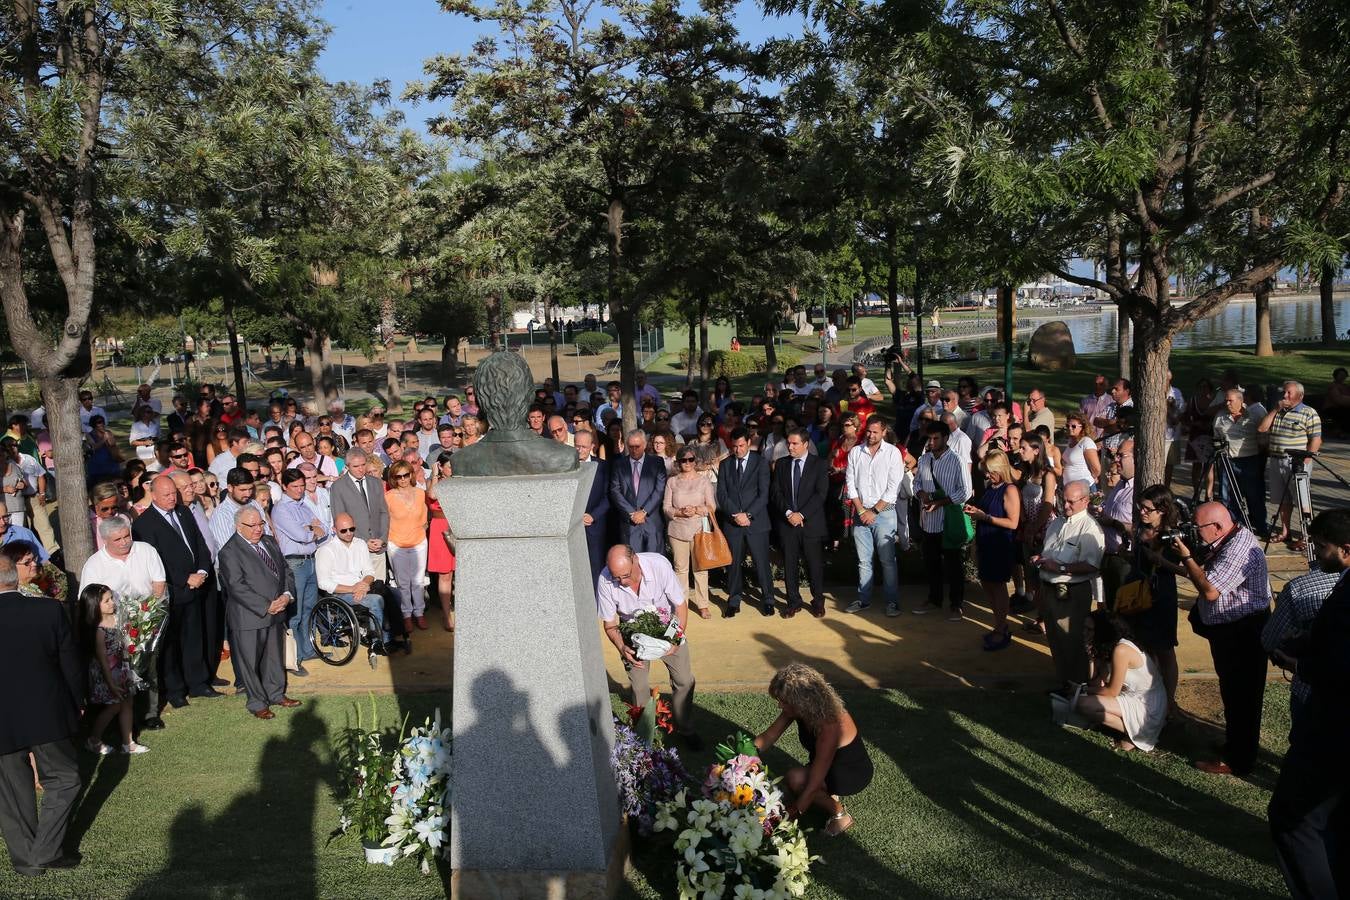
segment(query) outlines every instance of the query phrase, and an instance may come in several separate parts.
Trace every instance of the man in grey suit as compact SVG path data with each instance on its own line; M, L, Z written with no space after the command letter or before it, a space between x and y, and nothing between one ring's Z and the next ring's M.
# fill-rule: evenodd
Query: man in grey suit
M761 613L765 617L774 615L774 587L770 562L770 519L768 508L770 497L770 464L757 453L750 452L749 432L740 426L729 434L731 454L723 460L719 467L716 497L718 514L732 557L727 580L728 602L722 616L732 618L739 612L743 589L741 563L747 547L754 563L762 594Z
M635 429L627 435L627 454L611 461L609 489L611 505L617 512L620 542L631 547L634 552L663 553L665 534L662 511L667 476L663 460L647 452L647 436L641 429Z
M225 543L218 555L218 568L227 598L226 613L234 646L233 653L239 656L238 672L248 698L247 709L258 719L274 719L271 705L294 708L301 703L285 696L284 641L287 608L296 596L294 576L274 538L263 533L263 517L253 506L245 506L235 512L236 534Z
M380 479L367 473L367 454L359 448L352 448L345 456L346 468L343 475L333 482L330 488L330 502L333 519L344 513L351 516L356 528L356 538L366 542L378 580L383 580L386 572L385 551L389 525L389 515L384 494L384 486Z

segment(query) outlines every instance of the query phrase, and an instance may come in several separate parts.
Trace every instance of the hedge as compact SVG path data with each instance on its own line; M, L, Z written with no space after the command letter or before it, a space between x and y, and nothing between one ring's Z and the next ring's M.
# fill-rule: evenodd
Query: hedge
M732 378L767 371L766 357L763 349L743 349L739 351L733 351L718 349L709 352L709 365L711 377L723 377ZM780 371L785 371L798 363L798 357L794 354L780 351L777 355L777 363ZM679 351L679 360L681 368L687 368L689 357L688 348Z
M580 355L598 355L604 352L613 341L609 335L599 332L583 332L575 336L575 343Z

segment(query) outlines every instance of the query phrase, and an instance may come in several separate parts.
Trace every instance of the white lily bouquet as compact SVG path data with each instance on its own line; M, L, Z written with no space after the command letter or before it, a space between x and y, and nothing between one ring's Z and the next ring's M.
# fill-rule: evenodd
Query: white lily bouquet
M673 646L678 646L684 639L684 633L678 620L671 613L668 607L663 607L658 610L645 610L630 620L620 624L620 632L628 643L633 648L638 659L648 661L659 659L665 656Z
M451 786L452 742L451 729L442 727L440 712L438 708L433 717L427 720L422 727L414 728L401 743L394 759L394 779L391 783L391 813L385 821L390 830L382 845L399 849L401 856L418 856L422 873L429 874L431 858L436 855L449 859L449 846L445 839L449 824Z

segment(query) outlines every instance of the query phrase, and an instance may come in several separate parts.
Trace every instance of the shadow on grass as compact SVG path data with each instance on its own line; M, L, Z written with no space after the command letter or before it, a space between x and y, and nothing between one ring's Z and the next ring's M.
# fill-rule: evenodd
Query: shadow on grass
M292 714L283 713L277 718L290 721L288 733L267 740L259 759L256 786L238 795L220 815L211 818L198 802L180 811L169 832L169 859L163 870L145 880L127 895L139 898L200 896L209 885L228 886L228 892L242 896L264 896L284 885L287 897L305 898L318 896L313 843L316 799L321 785L330 782L327 726L311 708L303 707Z
M80 779L84 788L75 805L76 813L69 827L65 843L66 847L73 852L78 852L81 843L98 815L129 771L131 756L120 753L98 756L85 752L79 752Z

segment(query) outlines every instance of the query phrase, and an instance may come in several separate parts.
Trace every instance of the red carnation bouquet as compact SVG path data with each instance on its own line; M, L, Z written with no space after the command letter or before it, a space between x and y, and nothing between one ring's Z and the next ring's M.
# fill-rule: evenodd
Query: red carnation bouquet
M139 674L145 677L147 661L157 647L168 612L168 599L164 598L127 596L120 598L120 617L126 638L126 648L131 667Z

